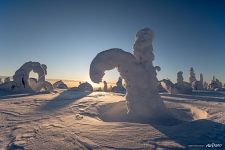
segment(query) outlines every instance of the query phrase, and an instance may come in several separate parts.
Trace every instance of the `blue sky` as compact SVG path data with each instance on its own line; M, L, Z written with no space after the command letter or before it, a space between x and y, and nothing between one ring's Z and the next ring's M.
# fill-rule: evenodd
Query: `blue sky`
M107 49L117 47L132 52L135 32L144 27L151 27L155 34L155 38L153 43L155 56L154 64L161 66L162 70L158 74L158 79L165 78L176 79L176 73L181 70L184 72L185 80L188 80L189 67L193 66L196 72L197 77L202 72L207 80L211 80L213 75L216 75L220 80L225 81L225 65L224 61L225 55L225 3L221 0L156 0L154 1L148 0L49 0L0 0L0 75L12 75L25 61L38 61L48 66L48 78L83 80L89 80L89 66L93 58L100 52ZM116 80L119 74L115 71L108 71L105 78L107 80Z

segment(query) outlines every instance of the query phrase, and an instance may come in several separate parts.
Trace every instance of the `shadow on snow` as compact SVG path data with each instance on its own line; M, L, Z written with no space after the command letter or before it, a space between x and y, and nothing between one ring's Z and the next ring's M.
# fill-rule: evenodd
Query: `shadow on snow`
M128 116L126 116L126 110L123 105L123 107L120 106L125 102L119 102L110 104L105 106L104 106L99 110L100 114L100 119L106 122L120 122L135 123L148 124L166 136L167 137L162 137L151 139L148 140L143 142L155 145L155 148L178 149L180 148L173 148L169 146L158 144L156 143L166 140L170 141L174 141L184 147L179 149L191 149L195 150L198 149L202 150L207 149L206 145L209 144L215 143L216 144L222 144L222 147L218 147L217 149L225 149L225 125L220 123L205 119L194 120L190 121L186 121L174 119L160 119L157 121L149 121L149 123L145 123L137 122L130 120Z
M67 106L79 99L80 99L92 93L90 92L84 92L72 90L65 90L56 97L52 99L48 102L44 104L38 108L38 111L53 111Z

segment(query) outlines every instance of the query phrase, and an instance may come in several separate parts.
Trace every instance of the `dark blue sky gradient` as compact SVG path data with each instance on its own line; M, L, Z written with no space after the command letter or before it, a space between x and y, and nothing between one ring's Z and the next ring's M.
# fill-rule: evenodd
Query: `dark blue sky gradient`
M90 63L97 53L110 48L117 47L132 52L132 46L134 39L135 32L144 27L151 27L155 34L154 45L155 60L153 64L161 66L162 71L158 73L159 79L164 78L176 79L176 73L181 70L184 72L185 80L187 80L189 67L193 66L198 76L202 72L207 80L211 80L212 76L215 75L224 82L225 80L225 65L224 61L225 55L225 3L221 0L157 0L153 1L149 0L65 0L58 1L54 0L0 0L0 75L11 75L25 62L31 60L47 64L48 68L48 78L57 78L81 80L89 80L88 72ZM111 80L115 80L118 76L115 70L106 74L106 79Z

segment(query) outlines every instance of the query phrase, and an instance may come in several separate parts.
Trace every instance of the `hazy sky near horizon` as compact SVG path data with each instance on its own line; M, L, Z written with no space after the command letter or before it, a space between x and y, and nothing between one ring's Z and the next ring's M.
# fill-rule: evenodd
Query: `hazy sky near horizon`
M150 27L154 32L155 36L153 44L154 48L155 58L154 64L160 66L162 70L158 74L159 79L165 78L176 79L176 73L181 70L184 72L185 80L188 80L189 68L193 66L197 76L202 72L207 80L211 80L213 75L225 82L225 65L224 61L225 55L225 3L221 0L126 0L26 0L0 0L0 75L13 75L16 70L24 63L28 61L37 61L48 66L48 78L83 80L89 80L89 67L92 60L98 52L111 48L121 48L132 53L132 48L135 33L140 29L144 27ZM105 80L116 80L119 74L114 70L106 73Z

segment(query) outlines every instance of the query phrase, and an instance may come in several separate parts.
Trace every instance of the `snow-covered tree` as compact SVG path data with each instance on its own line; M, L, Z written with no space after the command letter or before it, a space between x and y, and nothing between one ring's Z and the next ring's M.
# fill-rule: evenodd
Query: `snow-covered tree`
M204 89L207 90L208 88L208 83L205 81L203 85Z
M202 72L200 75L200 81L203 85L204 80Z
M221 83L219 79L216 79L217 88L222 88L222 81Z
M209 89L211 90L215 90L216 88L220 88L218 89L222 88L222 82L218 81L220 80L218 79L214 76L213 75L213 79L209 85Z
M203 75L201 72L200 77L200 81L196 81L198 80L192 82L192 88L195 90L203 90L204 89L203 80Z
M183 84L183 80L184 80L183 76L183 72L181 71L180 70L177 74L177 84Z
M123 85L122 82L123 81L121 77L119 77L117 82L116 85L117 86L112 87L112 92L121 93L126 93L126 90Z
M104 92L107 92L108 90L107 82L106 81L102 82L104 83L104 87L103 88Z
M120 76L116 84L118 88L119 87L123 87L122 82L122 78Z
M190 71L189 83L192 84L192 82L196 81L195 73L193 67L192 68L191 66Z
M154 56L153 51L152 43L153 37L153 32L149 28L145 28L137 32L135 42L133 47L134 51L134 55L121 49L115 48L104 51L98 54L93 60L90 66L90 77L93 82L97 83L101 82L106 70L111 70L117 68L121 76L126 82L126 91L127 89L126 97L128 114L131 120L138 121L148 121L151 119L159 119L171 117L163 102L158 93L158 81L156 77L156 69L153 65Z
M215 75L214 77L213 75L213 80L211 81L216 81Z

